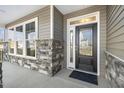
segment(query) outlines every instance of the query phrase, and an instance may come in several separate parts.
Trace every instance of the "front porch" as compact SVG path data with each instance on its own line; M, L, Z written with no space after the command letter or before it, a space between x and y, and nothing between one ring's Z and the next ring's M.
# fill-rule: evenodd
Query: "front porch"
M63 69L59 72L53 77L49 77L43 74L41 74L38 72L33 70L33 71L19 66L15 63L12 64L8 62L4 62L2 67L3 71L3 87L6 88L16 88L14 87L19 88L88 88L86 87L92 88L105 87L107 87L105 88L110 87L108 83L107 83L105 79L101 78L100 81L101 82L98 87L97 85L96 87L96 85L85 82L82 82L82 81L71 78L69 78L70 73L72 72L71 70L67 70L66 68Z
M13 17L19 16L19 13L24 15L14 20L7 21L0 19L2 24L2 21L5 26L2 29L0 35L0 43L2 42L3 46L1 47L3 52L0 52L0 67L1 65L0 71L1 73L3 69L3 76L0 72L0 85L1 85L3 79L3 87L63 87L78 87L82 88L87 87L124 87L124 42L124 6L106 6L108 5L100 6L101 5L87 6L81 5L77 6L52 5L42 6L31 6L35 11L30 10L30 14L25 11L30 6L17 6L22 9L21 11L15 11ZM88 74L85 78L91 81L96 81L97 86L86 82L87 81L82 79L76 78L72 78L68 77L75 71L82 73L74 76L83 78L81 74ZM4 8L9 8L5 11L13 11L15 8L15 6L7 6L3 7L1 6L0 8L4 10ZM8 18L9 14L5 16L3 13L3 19ZM89 75L96 76L95 80L92 79ZM65 12L65 8L71 8L70 10ZM21 8L25 7L25 9ZM37 8L36 10L33 8Z

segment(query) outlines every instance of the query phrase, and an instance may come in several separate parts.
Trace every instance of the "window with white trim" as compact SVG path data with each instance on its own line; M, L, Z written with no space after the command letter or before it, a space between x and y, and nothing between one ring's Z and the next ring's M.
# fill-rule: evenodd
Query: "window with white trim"
M35 40L37 39L37 33L38 35L37 31L38 33L37 28L38 28L37 26L38 22L37 18L36 18L29 20L20 24L14 26L8 30L8 34L9 48L9 53L13 55L21 56L30 57L36 57L36 44Z
M24 32L22 24L21 26L16 27L15 33L15 37L16 47L15 46L16 50L16 54L19 55L23 55L24 41Z
M35 26L35 22L32 22L25 25L26 31L25 29L26 32L26 36L25 34L26 38L26 56L31 56L35 57L35 43L36 35Z
M12 28L8 30L8 36L9 48L9 52L10 54L14 54L15 53L14 48L15 45L13 44L15 43L14 38L14 28Z

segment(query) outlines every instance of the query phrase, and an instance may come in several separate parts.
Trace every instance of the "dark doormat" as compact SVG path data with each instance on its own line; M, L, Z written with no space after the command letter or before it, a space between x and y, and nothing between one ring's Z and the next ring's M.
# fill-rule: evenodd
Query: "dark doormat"
M98 85L98 80L96 75L94 75L82 72L77 71L73 71L69 76L69 77L83 81L88 82L93 84Z

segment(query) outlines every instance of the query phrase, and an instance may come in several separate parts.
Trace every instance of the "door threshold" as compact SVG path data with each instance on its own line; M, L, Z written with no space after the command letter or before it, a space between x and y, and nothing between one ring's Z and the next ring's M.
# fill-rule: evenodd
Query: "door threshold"
M95 75L98 76L98 74L93 72L90 72L78 69L75 69L75 71L83 72L89 74Z

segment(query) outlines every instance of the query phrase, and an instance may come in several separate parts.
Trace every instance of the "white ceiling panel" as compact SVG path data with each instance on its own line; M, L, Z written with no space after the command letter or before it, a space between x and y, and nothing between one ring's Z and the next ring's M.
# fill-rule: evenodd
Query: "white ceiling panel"
M87 8L93 6L91 5L56 5L57 9L59 9L59 12L60 10L63 14L67 14L78 10Z
M22 17L27 15L28 14L29 14L41 8L46 7L43 5L0 5L0 24L6 24L18 19Z

